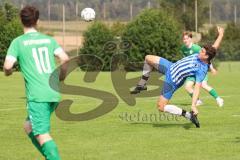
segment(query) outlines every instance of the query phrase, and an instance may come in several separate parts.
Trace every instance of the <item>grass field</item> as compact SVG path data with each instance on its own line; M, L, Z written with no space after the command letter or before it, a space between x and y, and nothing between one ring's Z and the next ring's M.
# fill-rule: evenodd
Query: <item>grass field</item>
M134 106L129 106L120 99L117 107L111 112L94 120L78 122L68 122L60 120L54 114L52 117L52 135L57 143L63 160L147 160L224 160L228 159L235 160L240 160L240 90L239 86L240 70L240 62L230 62L220 64L219 73L217 76L210 76L210 84L214 84L214 86L218 92L225 99L225 104L223 108L217 107L215 101L206 92L202 91L200 95L205 104L199 107L200 112L199 117L201 124L201 129L196 129L190 122L180 117L178 121L163 119L159 121L141 118L139 119L123 119L121 115L126 114L130 116L135 115L139 113L143 116L158 113L155 105L157 97L145 98L137 98L137 104ZM24 88L23 81L19 72L10 77L4 77L2 72L0 78L0 136L0 160L40 160L42 158L32 145L22 129L23 123L26 116ZM100 74L95 83L83 83L83 74L79 72L73 72L67 80L67 84L86 85L91 88L95 88L116 94L112 85L109 73L105 72ZM87 111L95 107L100 101L95 99L81 96L64 95L64 99L69 98L74 100L74 104L70 110L75 113ZM182 88L175 95L172 100L173 103L184 108L189 109L191 100ZM138 75L141 73L132 73L132 75Z

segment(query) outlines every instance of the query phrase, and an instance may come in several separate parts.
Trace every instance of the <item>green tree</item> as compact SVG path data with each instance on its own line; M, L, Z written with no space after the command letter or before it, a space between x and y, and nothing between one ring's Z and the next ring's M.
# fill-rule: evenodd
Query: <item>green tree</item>
M217 56L217 59L225 61L230 60L240 60L240 49L239 51L240 45L240 26L233 23L228 23L226 28L225 29L224 37L220 47L219 50L219 52ZM210 29L207 35L204 35L202 38L202 43L213 43L216 38L217 34L216 26Z
M195 0L159 0L159 1L161 8L162 9L174 15L174 17L178 19L181 22L185 28L185 30L195 30ZM206 0L197 0L198 10L198 28L201 27L208 18L209 16L208 6L209 2ZM184 10L185 7L185 12Z
M125 28L127 26L123 23L121 23L118 21L112 24L114 25L111 26L111 30L115 37L116 36L122 36Z
M224 40L222 44L220 57L219 58L223 60L240 60L240 49L239 51L240 45L240 26L233 23L229 23L226 28L225 31L225 35Z
M172 61L180 60L181 54L179 53L181 42L181 30L177 21L171 16L164 12L158 10L152 9L148 9L144 11L138 16L137 16L135 20L128 24L122 38L123 40L130 41L132 47L128 50L124 52L129 56L129 60L138 62L143 61L145 56L148 54L152 54L164 57Z
M3 65L4 58L7 52L7 50L12 40L23 33L21 24L18 17L18 10L12 5L8 3L6 3L2 6L0 6L0 31L1 29L0 36L0 54L1 58L0 63L1 68Z
M93 66L88 66L88 68L84 67L82 69L94 70L99 69L106 71L109 71L110 69L110 63L112 55L114 52L109 51L104 48L108 42L109 42L113 41L114 37L110 29L103 23L99 22L95 22L83 35L84 39L83 47L80 50L80 54L94 55L98 57L102 60L104 64L103 68L101 68L101 64L98 63ZM86 61L87 63L92 61L92 58L88 59L85 59L85 63Z

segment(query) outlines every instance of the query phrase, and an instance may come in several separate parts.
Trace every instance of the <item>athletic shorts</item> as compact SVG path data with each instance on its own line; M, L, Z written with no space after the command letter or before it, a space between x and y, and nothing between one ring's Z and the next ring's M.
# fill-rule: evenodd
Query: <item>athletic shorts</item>
M54 111L58 105L58 102L36 102L30 101L28 102L27 103L27 107L28 115L27 120L29 120L32 126L32 131L34 135L49 133L50 129L50 119L51 115Z
M196 81L195 77L187 77L185 81L185 82L190 81L196 82L194 81ZM208 79L208 75L207 73L203 81L206 81L207 83Z
M167 99L170 100L174 93L177 89L177 88L174 84L171 79L170 72L170 67L173 63L169 61L168 60L161 57L159 62L159 66L158 68L159 72L165 75L165 79L162 87L161 94L163 96Z

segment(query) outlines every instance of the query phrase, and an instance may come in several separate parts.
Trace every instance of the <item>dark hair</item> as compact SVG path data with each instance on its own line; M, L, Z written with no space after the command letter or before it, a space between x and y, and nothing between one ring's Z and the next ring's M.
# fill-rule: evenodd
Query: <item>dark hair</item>
M182 37L187 36L191 38L192 38L192 33L187 31L185 31L184 33L183 31Z
M210 57L208 57L208 62L210 63L213 58L215 57L216 53L216 48L214 48L211 44L207 44L202 47L206 50L206 54Z
M26 5L28 6L26 6L20 11L20 15L21 21L25 28L26 27L32 27L36 26L37 22L39 18L39 10L36 8L32 6Z

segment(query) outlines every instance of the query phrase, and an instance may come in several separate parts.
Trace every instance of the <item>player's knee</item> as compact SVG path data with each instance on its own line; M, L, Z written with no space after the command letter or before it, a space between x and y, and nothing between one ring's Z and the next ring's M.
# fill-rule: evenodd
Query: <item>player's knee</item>
M201 88L205 88L204 89L209 87L207 83L203 82L202 82L201 86L203 87Z
M151 55L146 55L145 58L145 62L150 63L151 61Z
M190 85L185 85L185 87L184 87L186 91L191 92L192 90L192 86Z
M145 57L145 61L151 64L152 63L154 62L157 56L151 55L146 55Z
M30 123L31 122L27 121L25 122L23 127L27 135L28 134L31 132L32 132L32 128Z
M35 136L38 141L40 145L42 145L46 142L52 140L52 138L49 133L44 133L46 134L39 134Z
M151 55L146 55L145 58L146 61L150 59Z

